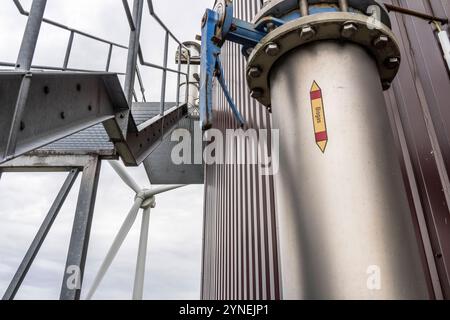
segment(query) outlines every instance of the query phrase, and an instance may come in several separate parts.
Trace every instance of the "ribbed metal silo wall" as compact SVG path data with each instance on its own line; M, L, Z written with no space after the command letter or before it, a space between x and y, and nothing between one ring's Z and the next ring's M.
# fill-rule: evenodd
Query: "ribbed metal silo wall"
M426 21L398 14L391 14L394 31L398 36L402 49L402 63L400 72L391 89L386 94L393 124L396 132L410 199L413 214L417 217L416 226L423 248L424 257L430 274L429 279L430 291L434 293L436 298L450 299L450 186L448 173L450 169L450 86L449 75L439 44L431 27ZM450 3L446 0L394 0L387 3L439 16L450 16Z
M202 299L280 299L280 290L276 238L276 231L273 177L262 175L256 165L207 165L205 171L205 216L202 295ZM233 98L251 128L260 129L271 129L270 116L266 109L250 98L245 79L245 60L240 52L241 48L235 44L227 43L224 47L221 55L226 81ZM225 133L228 128L238 129L221 89L215 88L215 120L214 127ZM260 0L234 0L235 17L250 21L260 7Z

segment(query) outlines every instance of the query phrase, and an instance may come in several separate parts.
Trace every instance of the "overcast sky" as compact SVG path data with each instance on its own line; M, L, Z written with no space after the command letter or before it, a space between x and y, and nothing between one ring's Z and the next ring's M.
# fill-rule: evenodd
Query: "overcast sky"
M157 197L157 207L152 212L144 299L200 299L201 251L203 203L203 186L190 186ZM3 175L0 181L0 296L5 290L66 177L64 173L44 174L29 174L9 173ZM58 299L75 209L80 177L79 177L20 290L16 299ZM85 275L84 290L88 289L99 266L132 204L134 194L120 180L105 161L102 167ZM120 0L48 0L46 17L70 26L122 44L128 44L128 25ZM130 299L132 291L140 225L140 216L94 298L101 299ZM206 7L213 5L213 0L153 0L155 9L159 16L181 41L192 40L200 31L200 22ZM0 33L0 61L15 62L26 20L16 9L12 0L3 0L0 15L0 29L9 31ZM62 65L69 33L44 24L39 40L34 63L40 65ZM105 65L108 47L76 36L69 67L102 70ZM164 33L151 19L146 6L141 41L146 61L161 64ZM142 69L148 100L159 101L160 84L160 71ZM121 49L113 52L112 71L124 72L127 53ZM143 187L149 184L144 169L140 167L128 170ZM176 77L169 75L167 101L175 99ZM172 41L170 46L169 65L175 66L174 55L176 44ZM23 7L29 11L31 0L22 0Z

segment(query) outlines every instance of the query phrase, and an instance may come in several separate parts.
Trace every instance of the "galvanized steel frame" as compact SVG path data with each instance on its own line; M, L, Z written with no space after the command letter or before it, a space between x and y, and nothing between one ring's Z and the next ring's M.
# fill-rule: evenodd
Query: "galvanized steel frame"
M70 244L68 252L66 272L68 269L70 273L65 272L61 292L61 299L68 300L78 300L80 296L91 227L100 170L101 160L99 156L73 155L62 154L62 155L43 153L37 153L32 155L27 155L0 165L1 172L69 172L66 179L24 257L10 284L3 296L3 300L13 300L18 291L55 220L80 172L82 172L82 179L78 197L78 201ZM70 276L75 277L76 288L69 288L67 284ZM76 270L77 274L71 274Z
M138 63L143 66L163 70L164 76L169 72L177 74L177 106L168 110L165 107L165 93L167 82L164 77L161 90L161 111L159 116L137 126L132 121L130 127L128 118L119 112L105 120L101 120L126 164L135 165L142 162L149 153L153 151L180 119L187 115L188 90L185 103L180 105L181 76L185 76L188 83L190 72L190 56L187 57L187 72L181 72L181 60L176 71L167 66L169 37L176 41L179 49L184 48L188 50L174 35L154 11L152 1L148 0L147 4L151 15L165 31L166 37L164 48L164 65L162 66L145 61L141 48L139 39L143 10L143 0L134 0L133 14L126 0L122 1L130 28L130 43L129 47L69 27L43 17L47 0L33 0L30 12L24 10L19 0L12 0L21 14L29 17L17 63L0 62L1 67L13 67L19 72L27 73L32 69L84 72L91 73L96 71L70 68L69 64L75 36L79 35L109 45L105 69L109 73L113 48L128 49L127 73L114 73L120 75L126 75L125 95L137 98L134 89L134 82L137 75L142 98L145 102L145 90ZM79 173L83 172L75 217L60 296L64 300L76 300L80 299L84 271L101 164L101 160L115 158L114 154L78 154L36 151L0 164L0 178L4 172L70 172L23 260L3 298L9 300L14 298ZM62 67L33 65L32 62L42 22L70 32ZM25 103L26 97L30 76L24 76L21 91ZM21 121L16 121L9 136L16 134ZM75 287L69 285L75 278ZM112 92L117 98L117 92ZM131 105L132 99L127 101ZM21 111L16 108L16 113Z

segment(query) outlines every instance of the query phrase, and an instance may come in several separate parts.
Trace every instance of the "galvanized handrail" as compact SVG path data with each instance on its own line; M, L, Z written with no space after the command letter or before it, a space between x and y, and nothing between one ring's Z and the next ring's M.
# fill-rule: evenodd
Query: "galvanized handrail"
M120 48L127 49L128 49L128 47L114 42L109 41L82 31L75 29L72 28L65 25L46 18L45 17L42 21L46 23L57 27L86 37L98 41L108 44L110 44ZM14 3L19 11L22 15L29 16L29 12L24 9L20 2L20 0L13 0Z
M160 65L149 62L145 60L140 44L138 47L138 53L139 63L143 66L158 69L163 71L163 78L161 92L161 114L164 113L165 106L166 78L167 72L177 73L177 105L179 104L180 80L182 74L188 79L190 67L190 61L188 56L188 73L181 72L181 64L179 60L178 65L178 70L167 67L169 36L179 45L179 49L184 48L188 50L177 38L163 22L156 13L153 7L152 0L147 0L147 4L149 9L150 14L164 30L166 34L166 39L164 49L164 65ZM110 67L113 49L117 48L129 50L129 47L124 45L113 42L82 31L70 27L58 22L43 17L42 21L46 23L70 32L70 34L66 50L63 65L60 67L50 66L32 65L31 68L35 69L64 71L87 72L95 72L98 70L91 70L71 68L68 66L70 59L75 35L79 35L109 45L108 55L104 71L109 71ZM127 0L122 0L122 2L129 26L132 32L136 30L136 25L133 19L132 13L128 4ZM143 102L146 102L144 84L137 63L133 70L137 76ZM29 16L29 12L25 10L21 4L20 0L12 0L21 15ZM0 61L0 66L9 67L17 67L15 63L3 62ZM135 101L139 101L133 88L132 92ZM126 75L126 73L116 72L119 75ZM187 101L187 93L186 95L186 103Z
M177 38L163 22L156 13L153 6L152 0L147 0L147 4L149 9L150 14L165 31L164 58L163 56L164 61L163 66L146 61L140 44L137 49L137 55L140 65L161 70L163 71L160 104L160 114L163 115L165 110L165 97L167 82L167 72L177 73L177 85L176 104L179 105L180 86L180 76L183 75L186 77L186 81L188 81L190 69L190 58L188 55L188 68L187 73L181 71L181 60L178 61L178 70L171 69L167 65L169 41L169 37L173 39L178 44L178 48L181 53L181 48L185 48L189 53L189 49L180 41ZM121 0L129 23L130 28L132 31L136 29L136 25L133 18L130 8L126 0ZM188 100L188 94L186 94L186 104ZM138 81L140 77L138 74Z

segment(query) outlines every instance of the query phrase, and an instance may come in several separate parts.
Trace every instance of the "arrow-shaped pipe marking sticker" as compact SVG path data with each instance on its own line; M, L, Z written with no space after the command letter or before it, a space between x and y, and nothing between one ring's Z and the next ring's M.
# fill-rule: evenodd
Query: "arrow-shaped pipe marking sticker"
M320 88L316 81L314 81L311 88L310 93L312 111L315 139L317 145L324 154L328 141L328 136L326 123L324 106L321 87Z

